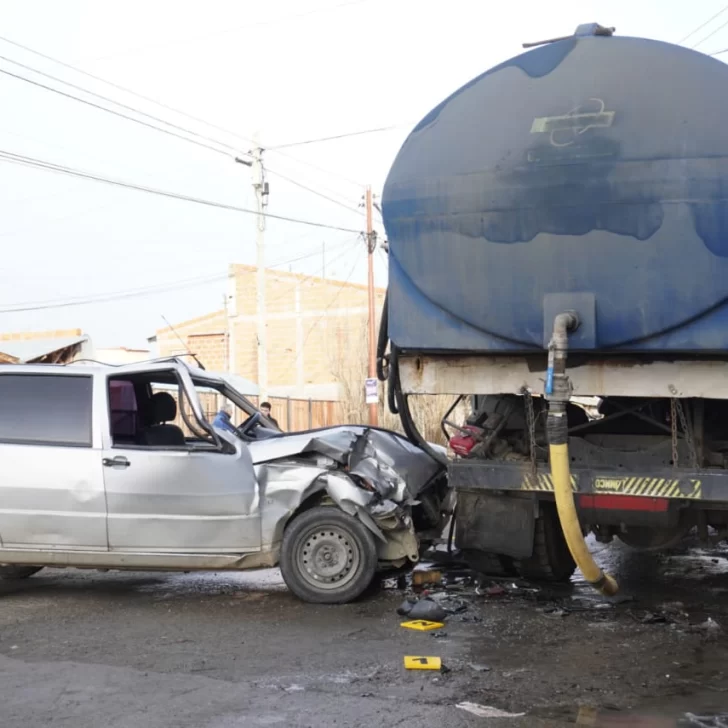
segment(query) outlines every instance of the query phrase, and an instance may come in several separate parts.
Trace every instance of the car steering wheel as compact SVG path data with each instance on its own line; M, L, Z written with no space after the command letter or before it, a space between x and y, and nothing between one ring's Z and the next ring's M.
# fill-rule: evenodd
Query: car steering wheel
M235 431L238 436L243 437L248 436L252 429L257 425L258 425L263 416L261 412L256 412L238 427L237 427Z

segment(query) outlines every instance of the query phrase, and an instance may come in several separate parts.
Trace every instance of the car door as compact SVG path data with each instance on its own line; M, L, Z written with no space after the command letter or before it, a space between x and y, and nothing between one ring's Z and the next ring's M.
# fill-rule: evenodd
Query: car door
M128 438L115 438L110 426L111 416L104 431L104 477L108 514L108 538L111 551L187 553L238 553L260 550L260 508L257 482L251 458L246 446L241 442L225 450L189 439L185 445L148 446L130 442ZM155 380L177 383L170 389L184 392L196 421L204 419L188 373L183 368L129 374L126 381L133 381L139 390L140 382L147 386ZM109 375L106 388L107 398L111 385L124 379L125 375ZM116 420L124 419L115 411Z
M28 550L107 550L106 515L100 433L93 428L94 376L90 373L43 374L37 369L7 369L0 372L0 462L2 469L0 480L0 538L4 548Z

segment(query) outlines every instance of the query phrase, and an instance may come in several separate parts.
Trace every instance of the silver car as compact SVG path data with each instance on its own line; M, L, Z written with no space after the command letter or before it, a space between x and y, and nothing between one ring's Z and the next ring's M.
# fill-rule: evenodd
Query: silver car
M422 546L440 534L452 507L444 469L424 452L393 432L359 426L345 426L285 435L232 386L230 378L198 369L176 358L116 367L97 365L0 365L0 577L28 577L44 566L136 570L240 570L279 566L289 588L304 601L339 604L357 598L379 573L417 563ZM210 409L241 412L241 422L205 417L203 403Z

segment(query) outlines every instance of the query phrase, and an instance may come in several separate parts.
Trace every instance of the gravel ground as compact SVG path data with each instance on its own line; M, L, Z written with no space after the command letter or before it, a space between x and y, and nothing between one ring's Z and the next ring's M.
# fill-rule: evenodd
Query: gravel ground
M728 709L728 585L728 551L691 549L665 557L597 547L623 587L621 597L610 601L594 595L582 582L556 590L502 581L503 593L479 597L471 586L455 594L468 605L467 611L449 617L445 628L433 634L402 629L396 611L404 593L388 589L351 606L323 607L300 603L287 592L277 571L231 574L104 573L48 569L26 581L0 584L0 727L61 726L77 728L225 728L241 726L449 726L510 726L514 728L569 725L722 726L717 714ZM405 671L404 655L440 656L447 671ZM480 717L456 706L466 702L504 711L514 717ZM651 716L651 722L637 722L636 714ZM685 717L687 713L705 716L700 722Z

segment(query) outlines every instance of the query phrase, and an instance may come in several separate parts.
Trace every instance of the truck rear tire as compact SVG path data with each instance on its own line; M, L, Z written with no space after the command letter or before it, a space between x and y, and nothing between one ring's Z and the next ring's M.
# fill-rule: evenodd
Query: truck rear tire
M483 575L488 576L502 577L517 576L518 573L514 564L513 559L505 555L475 550L462 550L462 557L469 567Z
M551 503L542 503L540 516L535 520L534 544L532 557L515 563L522 577L529 579L554 582L568 582L576 569L576 565L570 553L562 532L555 505Z

